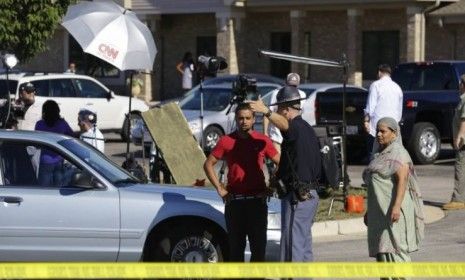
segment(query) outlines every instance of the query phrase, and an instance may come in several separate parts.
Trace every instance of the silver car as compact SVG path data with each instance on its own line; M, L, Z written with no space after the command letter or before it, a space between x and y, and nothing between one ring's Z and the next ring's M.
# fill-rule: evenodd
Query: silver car
M230 84L222 84L220 85L212 85L203 87L203 129L201 122L201 93L200 88L195 92L183 98L179 103L179 105L185 117L194 136L201 145L204 138L204 150L209 151L214 148L220 137L231 132L235 129L234 113L235 105L230 103L233 97L233 95ZM282 87L278 84L268 83L263 83L257 82L257 94L262 96L270 91Z
M222 203L215 191L204 189L151 184L143 184L91 146L77 139L57 134L31 131L12 131L0 130L0 261L157 261L212 262L227 260L228 245ZM62 163L54 174L57 180L52 184L43 184L41 155L54 155L62 157ZM269 206L268 236L270 240L279 240L280 224L280 215L278 202L272 199Z

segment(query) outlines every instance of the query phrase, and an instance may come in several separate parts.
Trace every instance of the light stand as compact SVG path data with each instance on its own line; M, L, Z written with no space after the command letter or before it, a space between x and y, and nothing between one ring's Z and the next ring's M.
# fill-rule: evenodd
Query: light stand
M127 125L127 135L124 136L127 137L126 142L126 161L130 159L129 153L130 147L131 121L132 93L132 88L134 71L130 70L130 75L129 90L129 103L128 114L126 115ZM123 132L124 133L125 133L124 129Z
M200 75L200 83L199 87L200 95L200 113L199 120L200 118L201 142L200 140L202 150L203 152L205 148L204 129L204 101L203 86L203 82L205 74L201 72Z
M18 60L14 54L4 54L2 57L2 64L4 65L6 72L6 87L7 93L6 100L5 104L7 104L7 112L5 116L5 120L0 120L3 121L3 128L6 128L9 117L11 110L11 100L10 96L9 77L9 73L10 69L11 69L17 65L18 61Z

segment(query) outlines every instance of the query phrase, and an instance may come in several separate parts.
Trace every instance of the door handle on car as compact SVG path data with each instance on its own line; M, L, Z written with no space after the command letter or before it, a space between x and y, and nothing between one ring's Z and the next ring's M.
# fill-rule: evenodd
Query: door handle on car
M95 105L93 103L86 103L87 106Z
M24 200L20 197L8 196L0 196L0 201L2 201L6 203L14 204L18 204L22 202Z

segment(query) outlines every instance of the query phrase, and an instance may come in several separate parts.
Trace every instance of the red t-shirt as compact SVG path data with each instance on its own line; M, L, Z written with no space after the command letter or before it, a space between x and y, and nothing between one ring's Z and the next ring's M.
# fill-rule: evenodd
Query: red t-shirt
M267 136L256 131L252 131L247 138L240 138L237 131L228 135L221 137L216 146L211 153L215 158L227 160L228 168L228 191L234 194L254 195L262 192L266 186L263 170L263 166L265 157L272 158L278 153L271 141Z

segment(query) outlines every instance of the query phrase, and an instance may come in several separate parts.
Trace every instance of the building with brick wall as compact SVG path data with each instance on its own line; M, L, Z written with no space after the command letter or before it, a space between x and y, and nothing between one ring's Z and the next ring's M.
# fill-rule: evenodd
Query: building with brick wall
M377 64L388 63L394 66L400 62L440 59L465 59L465 49L464 22L459 20L465 15L464 1L450 0L446 1L432 0L227 0L125 0L123 4L137 13L140 19L146 23L153 32L158 51L153 70L153 75L140 75L145 81L145 100L161 100L182 95L180 74L176 70L176 65L188 50L196 57L204 54L222 56L227 59L229 66L223 73L264 73L282 77L290 71L298 72L304 82L337 82L342 80L340 69L286 62L258 56L258 49L274 50L298 55L331 60L340 60L345 53L350 63L349 82L358 85L366 85L375 79ZM73 40L64 30L60 29L51 43L55 46L45 57L52 55L59 60L48 66L40 54L30 65L41 65L45 67L64 69L70 60L71 53L78 55ZM125 80L115 74L113 82Z

